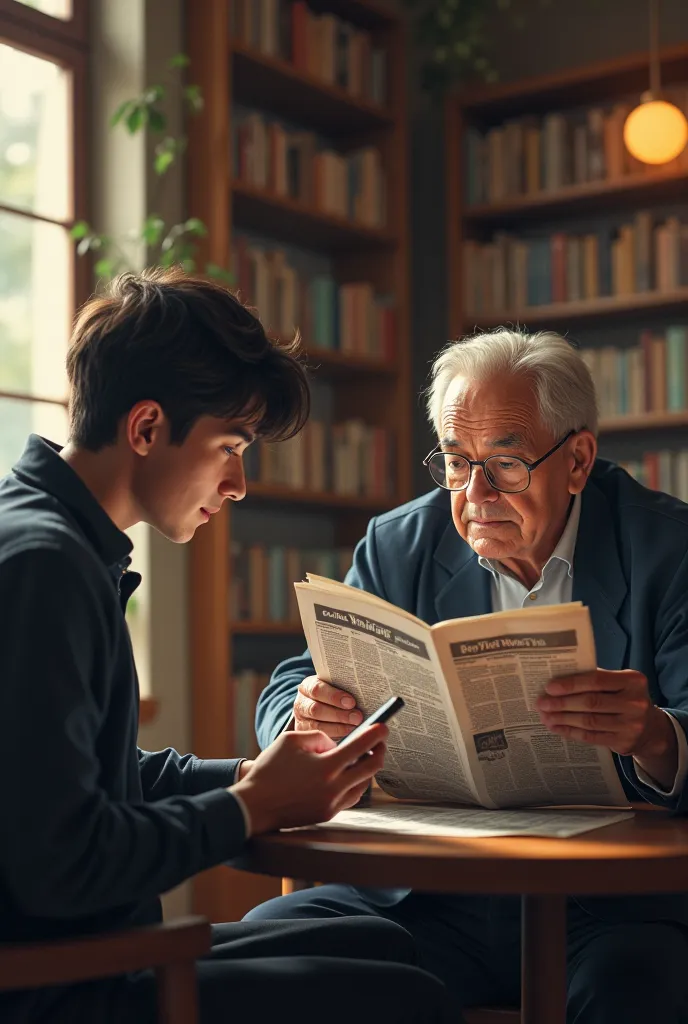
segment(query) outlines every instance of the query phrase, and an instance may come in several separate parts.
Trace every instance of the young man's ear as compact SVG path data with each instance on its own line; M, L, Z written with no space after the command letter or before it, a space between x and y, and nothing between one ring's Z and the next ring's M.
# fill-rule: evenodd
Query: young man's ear
M129 412L126 423L126 430L127 440L133 451L142 456L146 456L154 445L167 430L167 423L165 415L159 403L152 401L140 401Z

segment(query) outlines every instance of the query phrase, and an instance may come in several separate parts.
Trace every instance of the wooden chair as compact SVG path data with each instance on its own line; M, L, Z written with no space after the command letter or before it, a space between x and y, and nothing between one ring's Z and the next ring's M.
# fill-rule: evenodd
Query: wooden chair
M210 924L202 917L187 917L154 926L53 943L0 946L0 991L37 988L88 981L151 968L155 970L158 990L158 1024L197 1024L198 1015L195 961L209 951L211 944Z
M495 1009L489 1008L476 1008L464 1011L465 1024L520 1024L521 1018L520 1011L516 1010ZM288 878L282 878L282 893L283 895L313 887L311 882Z

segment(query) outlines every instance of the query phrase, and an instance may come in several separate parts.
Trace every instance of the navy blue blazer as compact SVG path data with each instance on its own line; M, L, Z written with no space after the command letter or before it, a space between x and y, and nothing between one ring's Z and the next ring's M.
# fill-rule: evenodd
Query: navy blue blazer
M678 499L644 488L618 466L598 459L582 495L580 522L574 557L573 599L582 601L590 610L600 668L635 669L647 675L652 701L672 712L688 734L688 505ZM345 582L375 594L411 612L430 624L452 618L490 612L490 574L479 565L477 557L459 535L451 519L449 493L439 489L371 520L365 537L359 544ZM308 650L301 656L280 663L258 702L256 728L261 747L269 744L288 722L299 682L315 671ZM631 757L617 758L624 787L631 800L642 798L684 812L688 810L688 785L679 799L670 801L638 780Z
M573 597L590 608L599 666L608 669L634 668L647 676L652 701L672 712L688 734L688 504L666 495L646 489L615 464L598 459L582 495L580 523L574 557ZM375 594L411 612L430 624L451 618L491 612L490 574L479 565L477 557L459 535L451 519L449 493L438 489L371 520L365 538L359 542L346 582ZM299 682L315 672L308 650L302 656L286 660L277 667L257 704L256 729L261 747L268 745L288 723ZM688 787L672 801L638 781L631 756L615 758L627 797L669 807L682 814L688 810ZM688 918L688 905L678 915Z

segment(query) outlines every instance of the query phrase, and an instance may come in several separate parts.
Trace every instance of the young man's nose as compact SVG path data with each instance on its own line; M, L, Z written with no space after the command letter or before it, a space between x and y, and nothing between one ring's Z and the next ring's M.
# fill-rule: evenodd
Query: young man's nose
M227 497L235 501L240 501L246 496L246 483L244 467L242 460L234 460L231 471L226 474L219 488L219 492L223 497Z

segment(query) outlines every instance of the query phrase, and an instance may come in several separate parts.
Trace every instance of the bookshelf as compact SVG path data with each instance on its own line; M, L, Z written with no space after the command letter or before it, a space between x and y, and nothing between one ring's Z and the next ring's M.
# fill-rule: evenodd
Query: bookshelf
M328 252L349 251L358 248L383 248L392 249L396 247L395 238L389 231L354 223L342 217L325 213L296 200L273 195L267 191L236 181L231 184L234 224L238 227L246 227L266 234L281 241L289 241L298 237L300 245Z
M187 6L187 51L190 57L190 79L201 86L205 101L202 113L190 121L187 172L189 207L210 227L202 258L235 270L242 238L265 240L264 244L324 261L340 291L361 281L393 300L394 350L364 351L356 341L331 347L313 344L313 326L298 322L315 387L323 387L318 416L329 415L334 425L356 420L389 433L393 488L386 497L374 496L361 487L354 494L337 491L332 476L316 487L310 478L303 487L249 480L247 498L238 506L224 507L191 543L189 572L193 748L200 757L232 757L236 728L250 719L246 701L281 656L276 653L269 665L255 663L268 651L300 652L305 644L291 613L278 621L265 614L240 621L232 611L232 565L246 517L255 519L259 542L270 545L285 523L316 522L312 539L306 525L303 548L324 546L316 536L328 538L333 551L349 550L364 533L370 517L411 498L411 396L409 336L409 267L405 41L402 21L383 7L363 0L314 0L308 4L278 0L208 0ZM332 154L332 162L356 158L366 147L376 149L385 182L386 214L382 223L326 210L318 197L295 194L236 172L245 155L241 150L241 121L260 115L270 131L308 133ZM279 883L222 868L200 875L194 886L194 908L214 920L236 920L258 902L279 893ZM350 53L359 52L369 72L366 89L356 87L349 55L348 80L333 81L319 54L325 52L326 34L306 53L294 19L309 21L309 32L342 32ZM382 51L384 102L371 98L372 67ZM242 297L261 308L256 298L240 286ZM241 269L237 285L247 280Z
M646 483L688 499L688 149L671 164L656 168L634 161L623 148L622 123L649 81L647 53L584 66L574 70L449 96L445 106L447 234L450 335L457 337L504 324L536 330L552 327L577 342L590 366L599 392L601 453L623 463ZM662 81L674 102L688 110L688 46L684 44L661 51Z
M647 310L663 313L674 311L680 313L688 309L688 287L665 292L652 292L618 296L604 296L595 299L555 303L504 310L492 315L476 314L469 318L472 325L482 328L493 327L503 323L519 323L541 327L549 324L571 322L597 321L603 319L627 319L630 315Z

